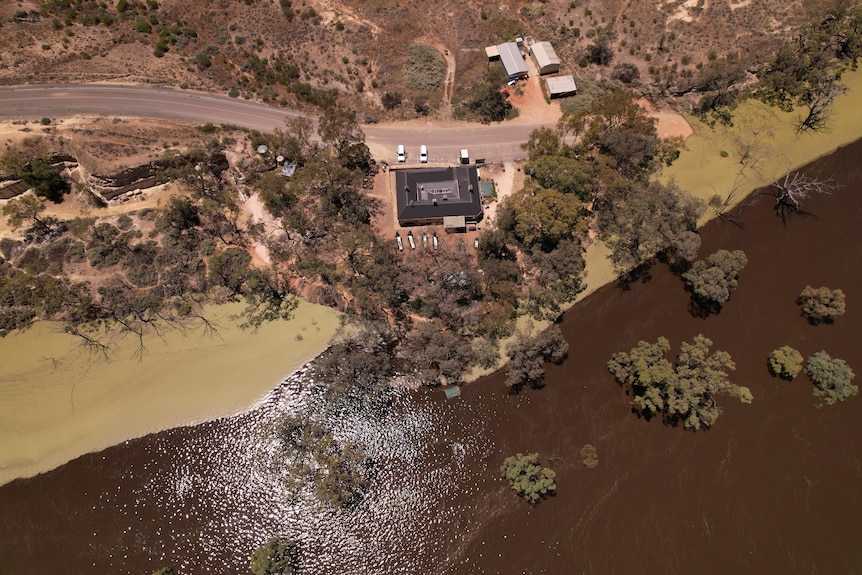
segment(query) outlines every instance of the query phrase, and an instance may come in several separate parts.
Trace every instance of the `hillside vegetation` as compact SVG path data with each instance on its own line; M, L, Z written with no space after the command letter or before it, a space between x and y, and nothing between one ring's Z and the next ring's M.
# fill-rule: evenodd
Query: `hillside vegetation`
M469 102L484 81L488 67L483 48L525 34L553 42L565 70L588 80L612 75L658 97L714 88L716 71L742 81L822 6L821 2L712 2L701 4L639 0L628 3L568 0L528 3L455 2L451 0L416 4L384 0L341 3L330 0L297 0L189 3L174 0L121 0L115 4L90 0L47 0L41 3L23 2L0 9L0 82L11 84L52 81L84 82L114 80L157 83L218 92L294 107L327 108L339 99L358 110L360 119L401 118L436 112L444 96L438 69L430 79L409 72L418 47L429 62L441 62L445 51L455 71L451 103ZM386 93L400 96L393 106L383 104Z

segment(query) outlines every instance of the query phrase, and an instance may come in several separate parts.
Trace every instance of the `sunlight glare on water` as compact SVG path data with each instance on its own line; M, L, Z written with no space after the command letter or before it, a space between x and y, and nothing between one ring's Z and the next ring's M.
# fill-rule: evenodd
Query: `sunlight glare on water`
M457 530L473 530L480 519L464 522L465 510L451 503L451 493L473 493L479 488L468 467L483 469L489 446L479 417L469 418L471 428L452 429L441 411L449 407L403 390L391 390L386 409L363 404L358 408L340 410L337 417L322 421L332 410L326 405L308 370L296 374L267 396L253 412L219 422L204 433L186 435L180 446L171 440L171 433L151 447L155 459L165 460L168 464L144 465L144 470L129 469L126 473L146 476L132 499L136 503L123 511L131 527L154 516L162 523L158 538L150 536L144 544L158 560L168 565L173 557L184 557L183 572L245 572L251 552L264 541L277 536L301 541L304 573L416 574L446 557ZM316 500L311 486L292 493L272 465L278 450L276 425L286 415L325 425L336 439L360 445L375 465L371 488L354 509L328 508ZM122 493L106 494L100 503L106 507L131 498ZM122 553L121 540L111 554Z

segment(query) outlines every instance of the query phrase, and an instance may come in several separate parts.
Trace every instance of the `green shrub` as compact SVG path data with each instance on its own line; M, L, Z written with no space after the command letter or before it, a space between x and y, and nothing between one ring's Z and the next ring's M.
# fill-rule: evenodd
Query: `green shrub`
M794 379L802 369L804 361L803 357L799 351L789 346L783 346L769 353L768 359L769 369L772 375L788 380Z
M843 359L832 358L824 351L820 351L809 357L805 370L806 374L810 377L815 386L813 395L827 405L832 405L837 402L850 398L858 393L858 387L850 382L856 376Z
M404 86L417 90L431 90L437 88L444 77L446 66L443 56L433 47L422 43L415 43L408 48L408 58L402 69Z
M519 452L517 455L506 458L501 467L502 476L516 492L520 496L532 503L536 503L546 496L555 494L556 486L555 479L556 475L554 471L549 468L541 467L538 463L538 453L524 455Z

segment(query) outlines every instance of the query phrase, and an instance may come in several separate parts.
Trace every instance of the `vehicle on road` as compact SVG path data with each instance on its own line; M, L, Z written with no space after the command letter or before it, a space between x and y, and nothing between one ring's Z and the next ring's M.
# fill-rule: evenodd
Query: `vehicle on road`
M406 154L404 145L398 145L397 150L397 162L400 163L404 163L406 160Z
M469 156L468 149L461 149L460 154L460 162L463 164L469 164Z
M420 163L427 163L428 161L428 157L427 146L425 145L421 145L420 147L419 158Z

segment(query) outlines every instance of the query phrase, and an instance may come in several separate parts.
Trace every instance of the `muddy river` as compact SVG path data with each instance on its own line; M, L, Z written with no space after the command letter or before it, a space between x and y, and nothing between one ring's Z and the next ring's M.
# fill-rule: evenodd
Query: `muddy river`
M371 490L354 510L336 511L316 505L305 493L289 492L271 468L273 423L284 411L312 419L327 417L308 374L299 373L272 393L261 407L244 415L155 434L79 458L46 474L0 486L0 566L12 575L101 573L142 575L167 566L184 575L248 573L248 554L270 536L287 536L302 542L304 574L576 574L766 574L855 573L862 564L862 397L818 410L805 376L788 383L769 376L766 355L783 344L795 347L806 356L823 349L862 373L862 195L862 143L853 144L803 170L812 177L837 177L839 190L807 201L801 214L777 218L769 193L756 193L728 218L710 223L704 230L703 255L719 249L743 249L749 257L737 290L718 316L694 317L681 280L657 263L644 283L605 286L568 312L562 325L571 353L564 365L548 367L546 387L508 396L500 373L468 385L458 399L446 400L439 390L393 393L386 405L342 410L330 424L335 435L361 444L375 463ZM736 360L735 383L750 387L755 399L750 406L722 396L722 415L712 430L695 433L636 418L625 395L604 366L612 352L630 349L640 339L669 338L674 349L702 332ZM558 494L533 508L516 498L497 476L503 457L518 452L536 452L558 472ZM847 294L847 313L832 325L811 326L804 321L793 301L805 285L839 287ZM597 446L600 465L591 471L582 466L578 452L586 442Z

